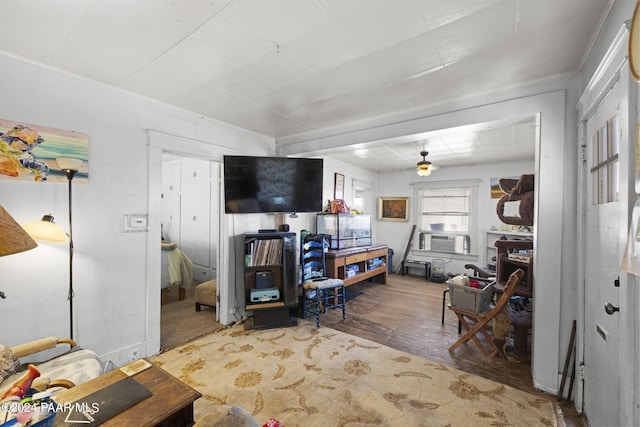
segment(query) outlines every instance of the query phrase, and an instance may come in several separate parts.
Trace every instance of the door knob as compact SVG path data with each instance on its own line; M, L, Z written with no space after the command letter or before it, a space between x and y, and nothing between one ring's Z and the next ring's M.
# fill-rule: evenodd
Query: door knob
M605 307L604 307L607 314L612 315L620 310L619 307L614 306L612 303L609 302L605 304Z

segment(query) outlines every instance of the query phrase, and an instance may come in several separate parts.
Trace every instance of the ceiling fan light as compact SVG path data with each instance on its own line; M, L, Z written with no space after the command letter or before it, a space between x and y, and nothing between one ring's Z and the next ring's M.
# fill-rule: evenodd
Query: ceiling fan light
M420 154L423 158L422 160L417 163L416 171L419 176L428 176L431 174L432 168L432 164L431 162L426 160L426 156L428 155L428 152L423 150Z
M418 164L417 168L416 169L418 175L421 176L429 176L431 173L431 169L430 165L424 165Z

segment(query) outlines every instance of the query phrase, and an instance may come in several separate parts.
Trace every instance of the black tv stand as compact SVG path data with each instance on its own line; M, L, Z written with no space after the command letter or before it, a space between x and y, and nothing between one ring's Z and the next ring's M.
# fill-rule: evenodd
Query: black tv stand
M290 310L298 305L297 282L296 232L276 232L268 230L259 230L258 233L244 233L244 272L245 312L252 312L252 316L245 323L245 329L255 329L292 326L295 322L291 315ZM250 297L252 288L258 288L259 277L266 273L270 276L270 288L276 288L279 292L277 300L261 301L252 301Z

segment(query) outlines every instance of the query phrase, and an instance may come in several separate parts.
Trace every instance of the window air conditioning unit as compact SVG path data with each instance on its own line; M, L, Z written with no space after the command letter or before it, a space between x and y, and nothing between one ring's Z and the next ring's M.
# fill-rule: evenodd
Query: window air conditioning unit
M456 248L456 241L455 236L447 235L431 235L431 250L438 251L455 252Z

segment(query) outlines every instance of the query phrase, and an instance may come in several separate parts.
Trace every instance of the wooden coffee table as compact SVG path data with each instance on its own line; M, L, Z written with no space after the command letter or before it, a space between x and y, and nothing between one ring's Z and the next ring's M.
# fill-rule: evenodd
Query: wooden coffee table
M151 392L151 396L147 397L102 423L101 426L129 426L133 427L150 426L193 426L193 402L202 396L199 392L165 371L150 361L151 366L130 376L136 381ZM58 403L71 403L87 397L127 377L121 369L116 369L101 376L56 394L54 399Z

